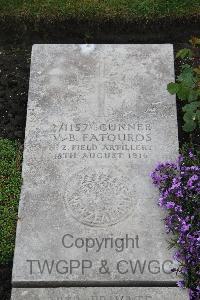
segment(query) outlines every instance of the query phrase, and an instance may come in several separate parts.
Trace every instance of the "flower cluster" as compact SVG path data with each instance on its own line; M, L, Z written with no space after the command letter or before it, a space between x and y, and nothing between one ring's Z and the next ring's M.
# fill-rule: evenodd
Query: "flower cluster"
M177 248L174 258L178 263L179 268L172 270L183 276L183 279L176 284L180 287L185 287L189 288L190 299L195 300L200 299L200 163L199 165L200 155L190 150L189 153L180 155L177 162L175 163L168 162L159 164L151 174L154 185L158 187L160 192L160 198L157 204L168 212L165 221L165 226L167 233L172 233L174 238L170 240L171 246Z

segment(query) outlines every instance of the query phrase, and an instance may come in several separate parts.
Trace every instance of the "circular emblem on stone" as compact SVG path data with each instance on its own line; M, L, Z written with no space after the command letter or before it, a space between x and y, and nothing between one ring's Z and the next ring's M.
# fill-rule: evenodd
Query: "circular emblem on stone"
M80 170L72 175L67 183L67 188L64 199L67 210L78 221L89 226L99 227L113 225L123 220L131 214L133 210L134 192L133 186L128 177L124 176L122 172L117 168L112 169L103 167L92 168L88 167Z

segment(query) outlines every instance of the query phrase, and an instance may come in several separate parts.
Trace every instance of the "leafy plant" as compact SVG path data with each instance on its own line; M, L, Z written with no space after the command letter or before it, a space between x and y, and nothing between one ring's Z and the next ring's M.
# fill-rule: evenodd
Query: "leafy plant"
M195 129L200 127L200 65L194 66L195 57L195 53L194 49L200 47L200 39L193 37L190 41L193 47L193 50L185 48L180 50L177 54L175 58L180 58L184 61L181 67L181 71L175 83L172 82L168 84L167 88L170 94L176 94L179 100L187 102L183 107L184 117L183 115L184 123L183 130L187 132L191 132Z

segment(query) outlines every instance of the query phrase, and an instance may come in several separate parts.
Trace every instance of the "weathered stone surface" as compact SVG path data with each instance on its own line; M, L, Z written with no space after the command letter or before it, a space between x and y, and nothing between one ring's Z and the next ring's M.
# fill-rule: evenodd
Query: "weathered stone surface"
M170 274L172 255L168 249L167 238L162 219L164 217L156 203L158 195L151 182L149 174L157 162L175 159L178 153L177 127L175 98L166 91L167 83L174 80L173 57L173 45L92 45L88 46L76 45L34 45L33 47L23 167L23 184L21 196L12 283L16 286L22 282L59 282L70 285L71 282L82 282L161 281L174 281L174 275Z
M36 289L37 288L25 289L20 288L16 289L13 289L12 296L11 300L173 300L189 300L187 291L178 289L180 288L166 287L162 287L158 288L154 287L104 287L91 288L45 288L47 289L42 288Z

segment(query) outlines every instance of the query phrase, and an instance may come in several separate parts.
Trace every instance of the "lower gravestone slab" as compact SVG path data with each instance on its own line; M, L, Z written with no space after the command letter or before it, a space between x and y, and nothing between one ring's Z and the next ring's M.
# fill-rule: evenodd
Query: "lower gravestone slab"
M189 300L188 296L187 291L183 291L178 288L168 287L118 287L111 287L85 288L80 288L29 288L25 289L23 288L13 289L12 294L11 300L173 300Z
M175 97L170 95L166 89L167 84L174 80L173 46L167 45L33 45L23 165L23 184L20 203L13 272L13 283L15 287L29 285L36 286L53 282L54 286L76 284L96 284L124 282L172 282L176 280L171 270L173 266L172 253L168 249L167 237L164 230L163 220L164 216L157 206L158 193L154 188L149 177L150 172L158 161L176 159L178 152L177 123Z

